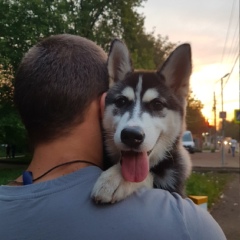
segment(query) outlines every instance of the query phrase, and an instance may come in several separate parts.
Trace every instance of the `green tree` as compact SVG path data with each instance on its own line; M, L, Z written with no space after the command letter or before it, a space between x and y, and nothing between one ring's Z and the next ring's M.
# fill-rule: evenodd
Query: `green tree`
M234 120L230 121L226 121L225 119L224 124L224 133L225 137L230 137L236 139L238 141L240 141L240 124L234 122ZM222 133L221 131L222 127L222 123L220 125L220 129L219 134L221 137Z
M0 121L0 141L1 145L3 143L14 144L18 146L18 150L26 147L25 142L26 144L26 136L24 128L18 115L13 105L13 87L11 79L13 78L12 69L4 70L1 65L0 66Z
M176 45L177 44L171 43L168 39L168 37L163 37L159 34L156 38L154 35L154 32L148 33L143 32L139 33L138 38L130 50L132 54L133 59L134 67L138 69L149 69L154 70L158 68L166 59L170 53Z
M154 47L154 63L156 68L160 66L169 55L176 46L176 43L174 43L170 42L168 36L164 37L159 34L155 40Z
M125 0L121 1L113 0L55 0L51 1L47 0L34 0L30 1L20 0L0 0L0 65L1 63L0 81L0 142L6 143L15 141L24 142L25 134L24 130L16 111L13 106L13 90L12 79L23 55L27 50L42 38L55 34L67 33L79 35L86 37L93 40L106 49L113 36L117 36L121 38L129 36L130 29L136 29L135 32L142 28L143 24L143 16L139 15L136 10L144 0ZM126 25L131 24L131 27Z
M33 0L29 1L23 0L0 0L0 63L2 71L0 74L0 129L1 137L0 141L9 141L13 139L21 138L17 135L22 134L22 139L25 138L22 126L13 105L12 97L13 89L12 80L16 70L25 52L37 42L41 39L54 34L68 33L86 37L94 41L108 51L109 44L114 37L117 37L124 40L129 49L133 59L134 68L151 69L156 69L165 59L174 46L168 39L160 36L154 37L154 32L150 33L146 33L144 29L144 16L138 13L137 10L145 0L100 0Z
M203 107L203 105L200 100L196 99L191 90L190 93L188 97L187 110L186 119L187 129L191 131L194 135L201 136L203 132L207 132L209 130L208 127L207 122L201 111Z
M29 1L21 0L0 0L0 62L7 69L9 65L13 67L14 73L24 53L32 46L42 38L46 37L53 34L67 33L79 35L86 37L96 42L107 51L109 44L114 37L122 38L127 45L132 56L134 64L136 68L155 69L164 61L166 57L175 45L168 41L168 38L160 35L154 38L154 32L150 33L146 33L144 29L144 16L138 13L137 10L145 0L124 0L120 1L116 0L55 0L51 1L47 0L33 0Z
M125 39L127 43L134 42L138 33L143 29L144 17L138 13L136 9L140 6L144 0L125 0L121 1L113 0L55 0L51 1L47 0L33 0L29 1L23 0L0 0L0 52L0 62L6 66L11 65L15 71L24 53L41 38L54 34L67 33L79 35L86 37L95 41L106 49L106 48L113 36L116 36Z

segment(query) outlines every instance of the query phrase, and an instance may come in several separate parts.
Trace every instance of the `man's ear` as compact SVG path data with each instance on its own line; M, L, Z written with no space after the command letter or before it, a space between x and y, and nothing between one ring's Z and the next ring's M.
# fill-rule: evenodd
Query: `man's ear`
M105 100L107 93L106 92L102 94L100 100L100 115L102 119L104 115L105 105Z

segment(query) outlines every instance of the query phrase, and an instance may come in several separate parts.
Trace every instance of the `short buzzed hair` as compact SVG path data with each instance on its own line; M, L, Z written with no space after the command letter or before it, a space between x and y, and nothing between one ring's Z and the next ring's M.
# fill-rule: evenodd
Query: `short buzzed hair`
M84 119L84 114L90 103L108 89L108 77L106 64L107 60L107 55L100 47L88 39L77 36L67 34L63 34L49 37L32 47L24 57L16 74L15 83L14 101L17 108L28 133L30 140L33 145L52 140L65 134L76 124L81 123Z

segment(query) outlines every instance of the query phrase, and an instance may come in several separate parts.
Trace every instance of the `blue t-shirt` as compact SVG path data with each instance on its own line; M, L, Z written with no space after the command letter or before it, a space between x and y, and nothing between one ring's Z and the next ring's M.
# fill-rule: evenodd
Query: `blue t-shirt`
M96 205L90 198L91 191L95 182L101 173L99 168L91 166L82 169L75 172L53 180L25 186L0 186L0 240L7 240L86 240L96 239L113 240L139 240L143 239L180 240L196 239L203 240L217 240L226 239L222 231L219 226L209 213L197 206L189 199L184 200L177 194L172 194L166 191L158 189L141 189L126 199L118 203L106 205Z

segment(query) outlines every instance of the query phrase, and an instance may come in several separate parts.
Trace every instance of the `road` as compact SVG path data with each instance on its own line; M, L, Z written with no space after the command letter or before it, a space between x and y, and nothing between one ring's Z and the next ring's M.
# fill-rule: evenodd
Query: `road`
M212 153L208 151L209 152L204 152L191 154L191 156L193 167L197 167L216 168L227 168L231 169L232 168L239 169L240 167L240 162L239 153L237 152L234 158L229 153L225 151L224 158L223 160L222 157L222 153L223 152L219 151Z

